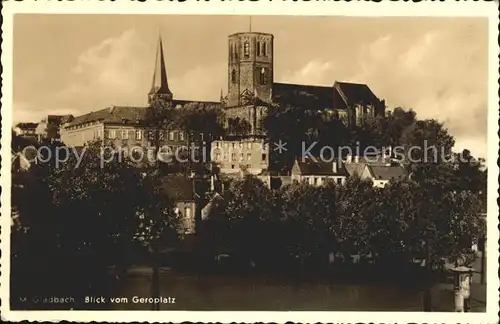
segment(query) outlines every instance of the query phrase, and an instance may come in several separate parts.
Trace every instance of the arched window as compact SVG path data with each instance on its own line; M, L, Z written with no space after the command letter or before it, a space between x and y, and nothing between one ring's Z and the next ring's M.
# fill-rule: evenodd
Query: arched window
M232 83L236 83L236 71L233 69L231 72L231 81Z
M259 40L257 43L257 56L261 56L261 43Z
M250 45L248 41L247 40L244 44L244 55L245 57L249 57L250 55Z
M259 74L259 82L261 85L265 85L267 83L266 76L266 70L265 68L261 68Z
M263 42L262 54L263 56L267 56L267 49L266 42Z

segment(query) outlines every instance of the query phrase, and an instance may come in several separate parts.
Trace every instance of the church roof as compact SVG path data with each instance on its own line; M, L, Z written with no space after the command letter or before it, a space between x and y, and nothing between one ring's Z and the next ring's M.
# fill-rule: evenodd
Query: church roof
M153 73L153 77L152 86L149 94L165 94L172 95L168 85L167 74L165 64L162 41L160 36L158 43L156 58L155 63L155 68Z
M333 96L333 88L329 86L303 85L301 84L279 83L273 83L273 99L280 101L282 100L287 101L296 102L298 97L309 97L312 101L316 102L317 108L329 108L332 106Z
M323 86L281 83L273 83L273 99L279 101L288 101L296 103L304 99L312 101L316 107L310 107L321 109L327 108L332 109L346 109L357 103L377 103L379 100L367 85L355 83L341 82L336 81L333 86Z
M371 103L380 101L366 84L351 83L345 82L337 82L337 80L334 84L335 89L346 103L350 106L359 103Z

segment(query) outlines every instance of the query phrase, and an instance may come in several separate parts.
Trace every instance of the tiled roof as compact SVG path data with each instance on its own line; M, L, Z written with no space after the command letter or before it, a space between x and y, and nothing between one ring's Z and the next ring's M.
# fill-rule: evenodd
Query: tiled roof
M123 119L133 122L140 121L144 121L147 119L149 112L149 108L146 106L114 106L75 117L67 126L71 126L94 121L102 121L106 123L121 123ZM221 102L201 101L173 100L172 103L174 107L178 105L183 106L190 103L199 103L213 105L221 105Z
M304 159L301 158L296 160L296 163L300 169L301 175L315 175L322 176L320 175L331 176L335 175L342 176L346 176L347 174L345 169L340 165L337 166L337 172L334 172L333 165L334 162L328 162L322 161L318 157L316 162L313 160L308 158Z
M67 114L69 115L48 115L46 121L49 124L54 124L58 125L63 124L69 122L74 118L73 115Z
M405 177L406 173L402 166L377 166L371 165L367 167L369 167L372 174L375 180L383 180L400 179Z
M173 175L171 176L167 176L161 179L161 189L167 196L175 201L193 201L195 197L194 189L192 180L182 175Z
M75 117L71 123L67 126L71 126L94 121L101 121L111 123L118 122L122 122L122 119L124 119L135 122L137 120L144 120L146 117L148 112L148 108L144 107L137 107L115 106L107 108Z
M366 84L351 83L343 82L335 82L334 86L344 100L346 100L349 106L359 103L371 103L376 102L379 100L371 90Z

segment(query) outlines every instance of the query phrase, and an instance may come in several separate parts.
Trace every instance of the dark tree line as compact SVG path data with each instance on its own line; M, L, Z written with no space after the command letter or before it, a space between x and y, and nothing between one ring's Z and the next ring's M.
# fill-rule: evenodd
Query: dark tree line
M376 188L369 182L352 176L343 187L332 183L319 187L314 187L307 184L294 184L270 191L258 178L247 176L243 179L234 181L224 193L224 201L203 225L203 234L206 245L219 252L231 253L253 261L260 270L271 267L298 269L309 266L318 269L328 267L329 259L333 258L335 264L351 264L351 258L356 254L362 264L371 264L382 267L390 266L393 272L401 271L400 266L410 265L425 260L427 251L431 253L430 261L434 269L441 269L445 261L452 262L472 257L471 246L476 242L484 226L480 214L480 203L476 192L468 191L431 190L425 185L412 180L393 182L384 188Z

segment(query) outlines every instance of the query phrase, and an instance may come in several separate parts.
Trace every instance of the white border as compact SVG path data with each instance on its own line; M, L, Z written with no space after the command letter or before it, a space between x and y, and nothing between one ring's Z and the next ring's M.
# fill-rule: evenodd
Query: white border
M264 0L258 2L209 0L209 2L189 0L185 2L148 0L142 3L137 1L127 0L108 1L84 0L78 2L36 1L26 0L22 2L4 1L2 12L3 22L2 27L3 37L1 62L3 67L2 108L2 164L1 183L2 187L1 200L1 226L2 274L0 278L1 315L3 320L16 321L26 320L33 321L58 321L63 320L88 322L93 321L126 322L134 321L177 322L263 322L333 322L425 322L438 322L449 323L466 322L497 323L499 310L498 281L498 208L496 200L498 193L498 136L498 59L499 49L497 41L498 33L498 7L496 2L457 2L450 0L443 2L424 1L419 3L385 1L378 3L361 1L353 2L320 1L306 2L302 1ZM489 21L489 68L488 153L488 214L487 235L488 239L487 272L487 313L363 312L275 312L179 311L158 312L150 311L9 311L9 254L5 252L10 250L10 197L10 149L13 99L12 76L13 16L18 13L127 14L192 14L311 15L382 16L438 16L445 17L464 16L487 17Z

